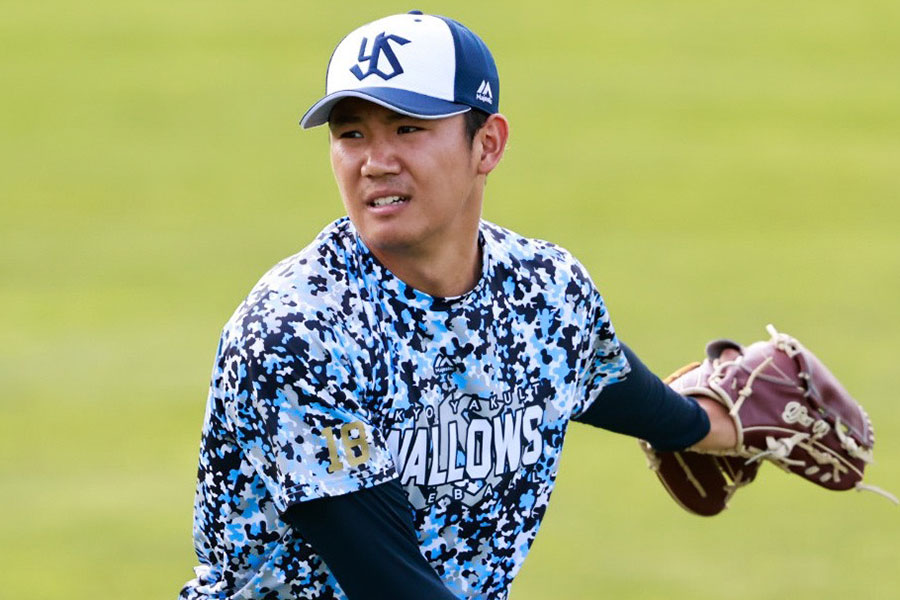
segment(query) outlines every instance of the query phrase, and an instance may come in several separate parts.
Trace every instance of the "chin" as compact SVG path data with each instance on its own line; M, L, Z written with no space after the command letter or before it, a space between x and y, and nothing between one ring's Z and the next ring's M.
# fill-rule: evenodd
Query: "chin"
M364 234L363 239L368 247L373 250L394 253L408 252L416 246L415 241L408 236L396 236L382 235L367 237Z
M407 228L400 226L385 226L366 227L357 227L357 230L360 234L363 240L370 249L394 252L402 251L410 248L416 245L417 236Z

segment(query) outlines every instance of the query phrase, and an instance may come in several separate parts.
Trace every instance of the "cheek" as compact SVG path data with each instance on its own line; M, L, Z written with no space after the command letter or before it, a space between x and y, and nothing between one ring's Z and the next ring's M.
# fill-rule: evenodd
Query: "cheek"
M475 179L477 161L471 154L460 152L458 148L454 148L452 152L448 152L445 157L442 167L443 172L446 174L447 180L445 184L448 190L452 188L454 195L464 196L459 200L463 200Z
M347 153L332 147L331 154L331 163L332 171L339 189L343 196L350 189L353 176L353 166L350 158Z
M344 162L344 158L343 153L332 145L330 152L330 161L333 173L337 179L343 167Z

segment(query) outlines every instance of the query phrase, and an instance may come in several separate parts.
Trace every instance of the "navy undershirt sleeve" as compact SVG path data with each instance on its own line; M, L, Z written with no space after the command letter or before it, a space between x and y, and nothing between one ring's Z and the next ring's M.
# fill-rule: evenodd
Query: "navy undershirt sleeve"
M636 355L624 344L620 344L631 368L624 380L605 387L586 411L573 420L646 440L657 450L664 451L681 450L694 444L706 436L710 428L709 418L705 410L693 399L679 394L666 385L644 365Z
M339 496L322 498L291 505L282 516L322 558L350 600L455 600L420 551L414 529L412 510L398 478L379 485Z

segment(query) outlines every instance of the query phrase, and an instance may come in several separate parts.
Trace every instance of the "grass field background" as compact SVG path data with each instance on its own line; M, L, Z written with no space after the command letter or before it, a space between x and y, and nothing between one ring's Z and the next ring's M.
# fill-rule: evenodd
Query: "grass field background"
M681 1L506 3L237 2L75 3L6 1L0 21L0 337L0 564L4 573L0 597L14 599L173 598L195 564L190 533L196 457L209 373L219 329L259 275L280 258L297 251L342 210L328 167L325 131L301 132L295 121L324 88L324 67L334 43L351 28L376 17L413 8L455 16L486 38L500 66L502 110L512 121L511 148L487 186L486 218L568 247L586 264L603 291L620 335L660 374L700 354L707 339L725 335L747 342L762 337L767 321L799 337L818 353L864 404L876 423L878 442L869 481L900 493L900 370L897 366L900 318L900 4L893 1ZM512 593L512 599L897 598L900 510L875 495L827 492L767 466L724 515L705 520L682 513L655 482L633 440L573 426L548 517Z

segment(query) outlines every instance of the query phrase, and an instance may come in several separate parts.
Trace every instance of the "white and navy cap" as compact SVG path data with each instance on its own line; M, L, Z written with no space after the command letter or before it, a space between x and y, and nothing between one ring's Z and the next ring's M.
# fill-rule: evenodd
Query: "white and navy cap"
M482 40L468 28L449 18L423 14L418 10L405 14L389 16L360 27L345 37L335 49L329 62L326 80L326 95L309 109L299 122L303 128L315 127L326 123L335 104L346 97L356 97L378 104L396 112L419 118L438 119L466 112L473 108L492 114L498 112L499 84L497 68L490 52Z

